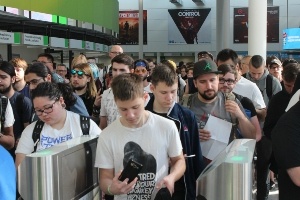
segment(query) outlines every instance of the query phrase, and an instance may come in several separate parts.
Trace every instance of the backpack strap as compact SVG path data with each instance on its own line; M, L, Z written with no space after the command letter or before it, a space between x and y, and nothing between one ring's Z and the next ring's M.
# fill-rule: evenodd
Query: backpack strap
M5 116L6 110L8 103L8 98L5 96L1 96L1 131L2 133L4 128Z
M16 99L16 109L18 114L19 114L21 122L22 122L22 126L23 124L23 109L24 95L21 93L20 92Z
M266 78L266 92L269 99L270 100L273 95L273 87L272 89L273 76L269 74L268 74Z
M80 123L83 135L89 135L90 123L90 118L85 116L80 115Z
M33 130L32 138L34 143L34 151L32 153L36 152L37 146L38 143L40 139L40 135L44 125L44 122L40 120L37 120L37 121Z
M38 142L39 142L41 132L43 128L44 124L44 122L38 119L33 130L32 138L34 143L34 151L32 153L36 152ZM80 115L80 123L83 134L84 135L89 135L90 124L90 120L89 117L84 116Z

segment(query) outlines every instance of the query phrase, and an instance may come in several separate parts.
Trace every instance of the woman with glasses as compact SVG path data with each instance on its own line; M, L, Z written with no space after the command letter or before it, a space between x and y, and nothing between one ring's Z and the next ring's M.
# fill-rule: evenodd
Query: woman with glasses
M47 82L52 82L52 77L49 68L42 64L43 63L36 62L29 66L28 67L25 72L25 80L29 86L30 90L31 91L35 89L40 83ZM73 93L71 88L68 84L62 83L60 83L60 88L62 89L64 98L65 99L69 101L66 104L66 108L71 111L79 114L85 116L89 116L89 115L83 101L82 100L77 94ZM32 121L38 120L34 112L33 114Z
M71 71L71 84L73 88L75 93L82 99L87 109L90 116L94 117L93 119L98 120L95 122L99 122L100 105L101 103L100 94L100 90L97 94L97 91L92 70L89 64L87 63L80 63L82 64L75 65Z
M66 105L62 93L57 84L48 82L43 82L38 85L32 92L32 97L34 110L39 119L44 122L44 126L43 126L39 140L37 140L37 151L39 151L69 140L83 135L80 122L80 116L77 114L66 110ZM27 154L33 153L35 144L34 143L32 137L33 132L36 122L33 122L25 128L20 139L16 152L16 165L18 166ZM101 129L97 126L98 125L91 120L90 121L89 135L98 135L101 133Z

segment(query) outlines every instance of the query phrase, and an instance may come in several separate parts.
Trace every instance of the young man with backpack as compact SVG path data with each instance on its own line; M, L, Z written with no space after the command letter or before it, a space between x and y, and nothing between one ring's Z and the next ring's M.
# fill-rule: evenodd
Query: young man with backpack
M2 62L0 66L0 75L3 79L1 81L0 93L7 97L11 103L15 120L14 124L13 125L13 130L15 139L15 143L14 148L13 148L9 151L13 158L15 158L15 151L17 143L21 136L21 134L25 127L29 124L31 115L32 108L32 104L30 99L22 94L22 93L17 92L13 89L13 85L16 79L16 75L14 66L11 63L7 62Z
M265 62L262 56L258 55L254 55L250 60L249 65L249 71L246 75L246 78L253 82L257 85L261 92L263 96L265 104L268 105L270 100L274 95L282 90L281 85L277 78L273 77L268 71L265 65ZM272 151L272 143L268 138L263 135L261 139L257 144L256 151L257 149L257 165L256 163L257 171L257 200L264 199L268 196L269 186L268 176L269 174L269 167Z
M260 90L263 96L266 105L268 105L269 101L273 95L274 95L282 90L282 88L280 82L270 74L269 73L265 66L265 62L262 56L258 55L254 55L250 60L249 65L249 71L246 75L246 78L256 84Z

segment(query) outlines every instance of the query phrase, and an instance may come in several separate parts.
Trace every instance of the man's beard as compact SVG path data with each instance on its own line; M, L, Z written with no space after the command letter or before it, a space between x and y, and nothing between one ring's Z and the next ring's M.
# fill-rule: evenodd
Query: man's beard
M146 76L143 76L143 81L147 79L148 75L144 75Z
M9 92L12 88L12 84L11 84L6 88L0 88L0 93L5 94Z
M75 86L77 87L73 86L74 91L75 90L80 90L84 89L87 85L83 86Z
M202 93L198 92L201 97L206 100L212 100L217 96L217 92L213 90L206 90L206 91ZM212 91L215 93L211 96L206 95L207 92L209 92Z

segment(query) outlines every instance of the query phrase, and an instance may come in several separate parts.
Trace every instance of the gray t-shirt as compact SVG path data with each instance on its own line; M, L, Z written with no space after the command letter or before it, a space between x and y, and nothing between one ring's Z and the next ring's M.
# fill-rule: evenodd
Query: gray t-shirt
M199 128L203 129L205 126L208 119L210 115L212 115L218 118L225 120L234 124L236 124L236 119L232 118L230 114L230 113L225 110L225 97L223 93L222 92L218 92L217 97L215 101L211 103L204 103L200 101L198 97L198 93L193 94L190 100L190 110L192 110L196 116L197 121ZM244 114L246 117L246 115L242 106L238 99L235 99L235 101L239 106L241 110Z

